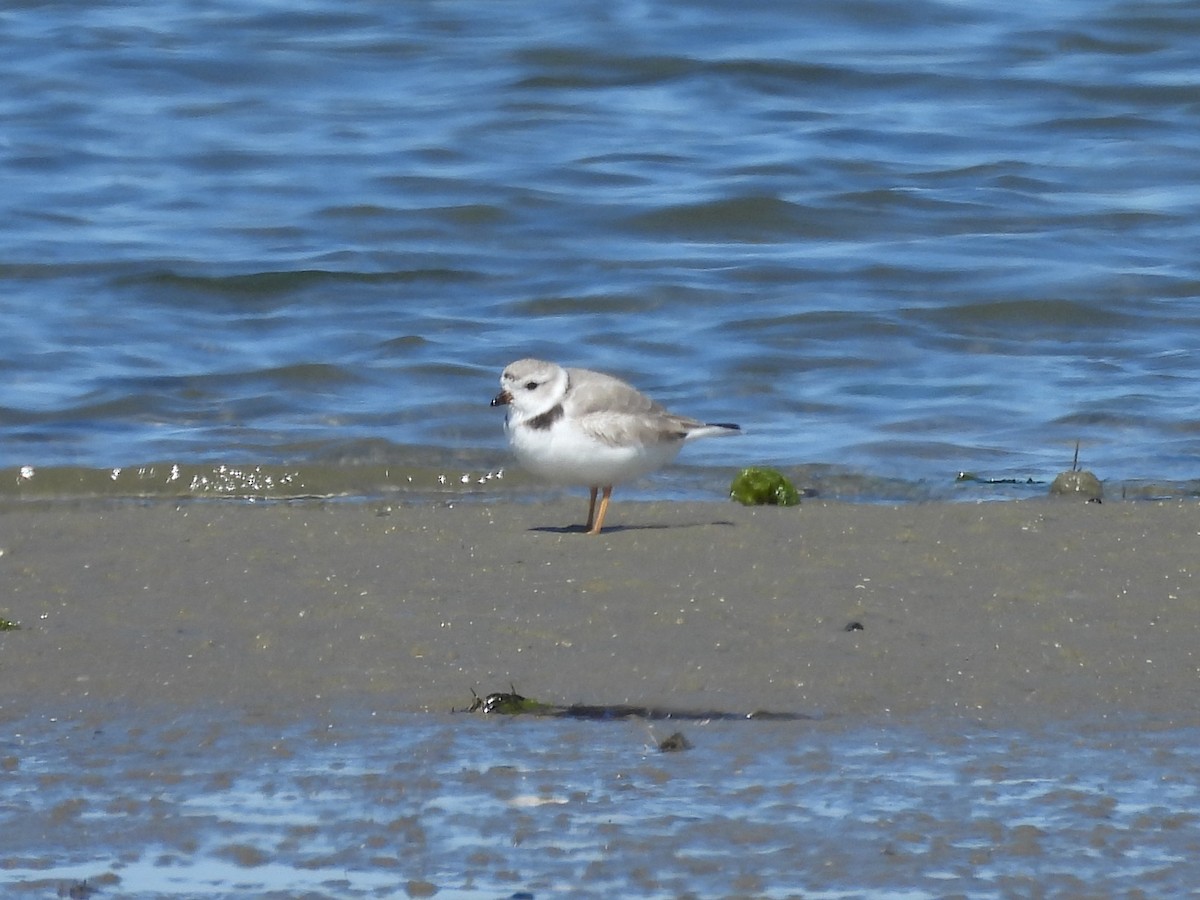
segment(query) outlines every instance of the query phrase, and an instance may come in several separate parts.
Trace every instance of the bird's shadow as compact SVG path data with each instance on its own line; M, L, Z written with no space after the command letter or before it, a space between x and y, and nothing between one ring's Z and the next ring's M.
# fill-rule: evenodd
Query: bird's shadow
M669 530L715 526L734 527L735 523L728 520L718 520L714 521L681 523L663 523L616 525L606 526L600 534L614 534L618 533L660 530ZM587 534L586 526L579 524L565 526L535 526L527 529L531 532L551 534Z

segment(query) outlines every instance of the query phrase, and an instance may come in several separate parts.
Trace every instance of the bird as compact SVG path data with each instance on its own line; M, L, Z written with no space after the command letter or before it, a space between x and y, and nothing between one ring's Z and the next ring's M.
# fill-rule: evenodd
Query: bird
M588 516L584 529L589 536L601 534L614 485L627 482L657 469L674 459L685 442L705 437L740 434L740 425L729 423L707 423L670 412L620 378L590 369L566 367L540 359L524 358L508 364L500 375L500 391L491 401L491 407L507 406L505 426L510 447L519 463L535 475L553 483L588 486L590 492Z

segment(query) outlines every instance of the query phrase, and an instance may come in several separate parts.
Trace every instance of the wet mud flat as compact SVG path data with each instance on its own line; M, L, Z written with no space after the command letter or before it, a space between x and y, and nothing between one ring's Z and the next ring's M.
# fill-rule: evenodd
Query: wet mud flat
M690 749L665 754L655 747L659 734L644 722L413 713L376 714L347 709L305 721L191 712L172 720L160 710L109 712L86 721L20 720L1 742L3 801L0 805L0 892L12 897L281 898L694 896L737 897L861 896L897 892L916 897L1107 896L1182 896L1193 890L1200 870L1200 731L1134 717L1100 724L1071 720L1011 729L918 714L901 723L855 722L712 721L687 723Z
M508 690L554 704L624 704L743 713L763 711L821 717L947 712L988 720L1128 711L1189 720L1197 710L1200 663L1200 505L1193 501L1088 504L1068 501L868 506L813 503L784 510L713 503L625 503L616 505L610 529L594 538L567 527L581 515L581 500L534 504L389 505L358 503L17 504L0 510L0 616L20 627L0 632L1 718L34 712L68 716L112 705L219 706L269 715L307 715L352 703L404 711L447 711L470 704L470 694Z

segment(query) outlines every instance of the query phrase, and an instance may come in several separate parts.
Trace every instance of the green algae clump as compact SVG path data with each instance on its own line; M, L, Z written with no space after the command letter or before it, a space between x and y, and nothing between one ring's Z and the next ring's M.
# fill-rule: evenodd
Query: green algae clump
M793 506L800 504L800 495L794 485L778 471L770 468L750 467L742 470L733 480L730 490L730 497L743 505L749 506L760 505Z
M542 715L552 712L553 706L519 695L513 687L509 692L497 692L489 694L482 698L472 692L474 700L467 712L480 712L486 714L515 715L526 714Z

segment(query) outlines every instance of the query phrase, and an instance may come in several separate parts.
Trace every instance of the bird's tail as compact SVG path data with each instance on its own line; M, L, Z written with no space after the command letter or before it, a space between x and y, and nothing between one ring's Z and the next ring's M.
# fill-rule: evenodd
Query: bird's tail
M687 435L688 440L704 437L713 436L728 436L741 433L741 427L733 423L706 423L690 431Z

